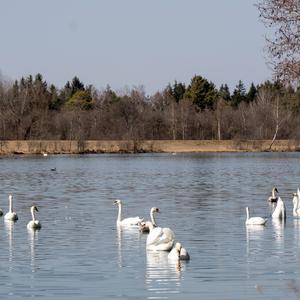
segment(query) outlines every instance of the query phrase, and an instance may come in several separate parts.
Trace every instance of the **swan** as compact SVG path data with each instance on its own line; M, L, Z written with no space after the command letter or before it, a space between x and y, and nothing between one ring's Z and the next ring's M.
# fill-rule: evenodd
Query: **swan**
M296 217L300 217L300 209L299 204L300 206L299 200L300 200L299 196L300 192L298 187L297 192L298 193L293 193L293 216Z
M149 250L166 251L170 251L172 248L174 243L175 237L175 235L173 231L169 228L154 227L152 223L149 223L149 230L150 230L146 243L146 248Z
M38 212L38 210L36 206L32 206L30 210L31 210L32 220L27 224L27 228L30 229L39 229L41 228L41 224L40 221L35 218L35 212Z
M149 223L152 223L154 227L157 227L156 221L154 217L154 212L159 213L159 209L156 207L152 207L150 211L150 217L151 221L143 222L139 223L139 230L144 233L149 233L150 229L149 228Z
M268 199L269 202L273 202L273 203L275 202L276 203L278 199L278 198L275 194L275 192L278 193L278 191L276 187L273 187L272 192L272 194Z
M252 217L250 218L249 208L247 206L246 208L246 215L247 217L245 223L247 225L265 225L265 224L267 221L268 220L261 217Z
M282 199L280 198L282 197L278 197L278 198L277 202L276 207L272 215L272 218L275 219L280 219L285 220L286 218L286 210L285 205Z
M182 247L181 243L176 243L174 248L172 249L168 255L168 258L173 260L189 260L190 258L190 257L186 249Z
M118 210L117 225L120 226L138 226L139 223L143 222L143 219L139 217L132 217L121 220L122 208L122 204L121 200L118 200L118 199L114 201L114 205L118 205Z
M5 220L15 221L18 220L18 216L17 216L16 212L13 211L13 196L11 195L9 195L9 211L5 214L4 219L5 217Z

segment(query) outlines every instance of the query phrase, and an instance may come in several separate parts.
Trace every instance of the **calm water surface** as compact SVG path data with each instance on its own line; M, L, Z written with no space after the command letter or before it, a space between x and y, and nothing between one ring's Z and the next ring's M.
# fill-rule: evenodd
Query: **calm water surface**
M200 299L267 299L300 299L300 220L292 218L292 194L300 184L300 153L264 153L244 154L164 154L57 156L0 158L0 206L7 212L9 192L14 195L15 207L20 219L14 224L6 223L1 217L0 236L0 299L23 299L27 297L49 299ZM166 253L147 252L145 248L146 236L135 230L118 231L116 227L117 208L111 203L117 198L124 200L124 216L144 216L147 220L151 206L158 206L161 211L157 218L158 225L173 228L177 238L190 252L191 262L181 264L169 262ZM269 218L266 227L245 228L245 206L249 206L253 215L270 216L270 209L266 200L275 184L287 206L288 216L286 224L275 223ZM31 218L29 208L35 203L40 209L38 216L43 226L39 232L27 232L26 225Z

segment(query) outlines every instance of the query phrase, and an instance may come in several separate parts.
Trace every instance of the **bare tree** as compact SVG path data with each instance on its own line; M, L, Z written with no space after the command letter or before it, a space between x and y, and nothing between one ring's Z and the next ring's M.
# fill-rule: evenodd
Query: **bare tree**
M260 0L257 6L260 13L260 17L266 26L273 29L274 33L271 37L267 37L268 49L271 56L271 62L273 66L276 77L286 82L298 85L300 77L300 0Z

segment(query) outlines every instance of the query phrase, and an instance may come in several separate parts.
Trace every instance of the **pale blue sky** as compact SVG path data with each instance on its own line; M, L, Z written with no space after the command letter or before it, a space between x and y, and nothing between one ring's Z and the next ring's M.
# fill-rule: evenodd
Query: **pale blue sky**
M258 18L258 11L254 6L255 0L88 0L0 0L0 34L1 38L0 55L0 69L3 75L15 79L31 74L42 73L46 80L61 87L76 75L86 84L90 83L101 89L108 84L114 89L118 90L128 86L144 85L147 93L151 94L158 90L162 90L169 82L180 81L188 84L196 73L219 85L227 82L232 90L240 78L248 87L251 82L259 83L272 77L271 71L267 66L264 50L265 44L264 37L266 30Z

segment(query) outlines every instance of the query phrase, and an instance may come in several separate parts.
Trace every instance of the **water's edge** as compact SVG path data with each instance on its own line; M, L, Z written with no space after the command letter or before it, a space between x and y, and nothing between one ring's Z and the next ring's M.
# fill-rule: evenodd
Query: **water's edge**
M56 154L69 154L92 153L138 153L157 152L155 153L172 152L176 153L179 152L264 152L268 151L279 152L289 152L300 151L300 140L277 140L272 144L271 140L185 140L108 140L87 141L69 140L70 141L62 140L12 140L6 141L2 140L0 143L0 155L21 154L39 154L43 153Z

